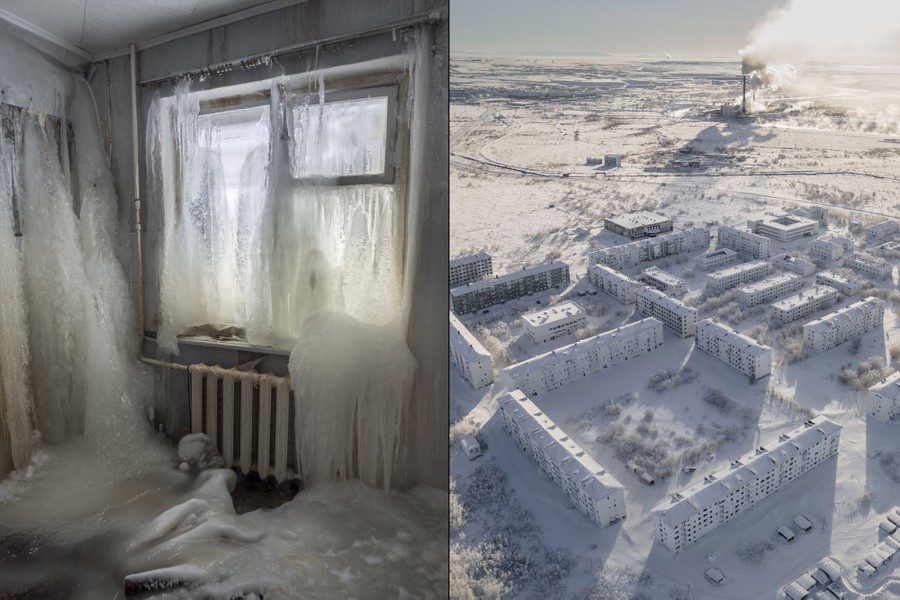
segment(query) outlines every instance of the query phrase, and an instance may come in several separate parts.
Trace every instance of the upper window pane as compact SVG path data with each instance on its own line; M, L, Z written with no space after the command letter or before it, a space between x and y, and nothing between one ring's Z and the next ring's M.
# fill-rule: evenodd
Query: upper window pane
M327 102L323 104L304 102L292 108L293 118L292 173L294 178L333 178L372 175L379 175L385 172L389 105L387 96Z

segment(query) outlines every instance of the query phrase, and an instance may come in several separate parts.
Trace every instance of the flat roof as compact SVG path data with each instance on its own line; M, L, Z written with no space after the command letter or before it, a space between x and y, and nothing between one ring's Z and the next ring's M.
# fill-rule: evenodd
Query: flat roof
M737 254L735 251L728 248L717 248L717 249L709 251L700 256L703 257L710 258L723 255L729 255L736 256Z
M871 308L880 306L883 308L886 306L884 301L875 297L870 297L858 301L848 306L823 316L804 325L804 328L808 327L831 326L833 320L848 320L859 313L866 312Z
M703 481L698 483L677 495L677 500L668 499L651 510L664 524L675 526L706 508L712 507L751 480L758 479L762 473L772 469L777 463L806 450L822 439L840 430L841 426L834 423L822 415L818 415L791 431L779 437L776 445L769 449L761 446L762 454L758 452L741 460L733 461L731 466L706 476Z
M809 288L772 304L773 308L780 310L788 310L797 306L809 303L826 296L831 295L835 295L839 292L830 286L822 285L818 285L813 288Z
M894 372L885 379L868 388L870 392L877 394L883 397L894 399L900 396L900 372Z
M655 266L652 266L643 270L642 274L647 277L651 277L662 282L667 285L672 285L676 286L680 284L685 284L684 280Z
M529 324L534 327L542 326L561 321L584 314L584 310L578 305L571 301L566 301L556 305L524 314L521 318Z
M834 282L843 284L856 283L851 280L847 278L841 276L837 274L832 271L823 271L817 274L817 278L820 276L824 278L829 279Z
M697 323L696 327L696 331L698 335L702 332L712 335L733 345L741 345L746 346L751 353L757 355L773 351L770 347L760 344L751 338L741 333L711 319L707 318Z
M545 455L559 465L561 470L567 473L587 493L595 499L624 488L616 478L605 470L595 459L590 456L546 415L520 390L514 390L499 400L500 409L509 414L536 443L545 449Z
M598 271L602 277L610 278L618 281L622 283L627 283L636 286L643 286L643 284L624 274L610 267L600 264L590 266L588 271L593 270Z
M769 263L763 260L757 260L730 266L712 272L708 274L708 277L712 277L718 279L732 276L754 269L769 266Z
M522 374L540 370L567 358L573 358L591 351L600 347L604 347L617 337L634 335L642 331L658 327L662 329L662 323L653 317L649 317L633 323L627 324L620 327L576 342L531 358L506 368L505 371L513 378Z
M467 255L452 259L448 262L450 267L460 266L473 263L482 260L489 260L491 259L490 255L483 251L471 255Z
M607 220L619 226L627 229L666 222L670 222L670 219L662 215L647 211L636 211L638 212L628 213L606 217Z
M801 229L810 225L818 226L818 222L798 215L789 215L785 214L765 219L761 219L756 222L765 225L777 230L785 232Z
M480 360L486 357L491 358L490 354L483 346L480 342L456 316L453 312L449 312L450 336L450 344L466 357L469 361L476 360Z
M739 291L742 291L746 293L751 293L767 289L774 286L791 281L799 280L803 278L799 275L794 273L779 273L766 278L746 285L739 288Z
M560 268L568 268L567 262L559 261L555 261L551 263L524 268L519 271L515 271L483 280L469 283L451 290L450 294L454 296L460 296L470 292L490 288L498 284L517 280L530 275L542 272L554 270Z

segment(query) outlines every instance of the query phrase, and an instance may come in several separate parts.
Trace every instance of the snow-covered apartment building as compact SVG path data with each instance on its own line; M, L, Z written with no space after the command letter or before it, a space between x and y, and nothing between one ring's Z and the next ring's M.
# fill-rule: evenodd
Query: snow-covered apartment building
M515 386L530 396L536 396L617 364L661 348L663 343L663 328L661 322L653 318L646 318L534 357L506 368L505 372L512 380Z
M604 228L609 231L633 239L654 236L671 231L673 227L671 219L661 215L647 211L640 211L636 212L609 216L604 221Z
M526 396L518 389L500 398L499 407L507 430L529 455L573 501L578 510L602 528L626 517L624 490L622 485L550 419Z
M806 206L798 207L789 211L789 214L817 221L821 229L827 229L828 223L828 208L818 205L810 205Z
M767 259L770 255L771 240L767 237L750 232L741 230L725 225L721 225L718 229L718 240L717 247L724 247L733 250L739 254L755 259Z
M643 284L605 265L591 265L588 269L589 281L593 284L600 290L612 296L624 304L633 304L635 301L635 290L642 288Z
M868 413L873 417L882 422L886 423L896 418L900 412L900 372L895 372L885 379L869 388L869 402Z
M826 285L834 288L846 296L852 296L858 294L861 290L861 283L857 281L852 280L842 277L831 271L822 271L816 275L815 283L819 285Z
M898 226L897 222L890 220L886 220L884 221L866 228L864 232L867 241L872 242L881 240L895 236L900 232L900 226Z
M770 347L759 344L754 340L744 335L710 319L704 319L697 323L695 343L697 348L704 351L746 375L753 381L769 375L771 371L772 351Z
M714 291L721 291L762 279L772 273L772 268L770 264L763 260L758 260L731 266L707 274L706 279L706 285L709 290Z
M460 257L450 260L449 265L449 285L451 289L464 285L470 282L477 281L488 278L493 274L492 261L491 256L484 252L479 252L475 254Z
M706 476L703 482L674 495L653 509L656 539L671 551L676 553L726 522L743 513L771 494L828 459L837 455L841 429L839 425L820 415L809 420L799 427L786 434L782 434L774 444L759 447L753 455L734 461L729 468Z
M697 257L695 261L695 265L700 271L707 272L715 270L738 262L738 254L734 251L728 248L717 248Z
M864 334L882 325L886 303L880 299L870 297L828 314L803 326L804 345L809 353L820 353Z
M837 301L839 293L835 288L825 285L817 285L813 288L808 289L772 304L773 318L781 324L792 322L810 315L819 310L829 307Z
M642 270L641 277L647 284L669 295L684 295L687 291L687 285L684 280L655 266Z
M847 238L835 236L829 236L816 239L808 243L807 250L811 257L827 262L838 262L842 260L844 256L853 252L853 241Z
M891 275L892 266L881 258L865 253L857 253L845 258L843 262L843 266L856 271L867 276L884 279Z
M453 310L458 314L472 313L484 308L548 289L567 286L570 281L569 266L560 260L547 264L525 268L522 270L498 276L494 278L470 283L450 291Z
M816 271L816 266L812 262L796 257L791 256L787 254L780 254L770 258L770 263L775 267L796 273L804 277L813 275Z
M782 272L741 287L736 290L736 299L745 306L752 307L765 303L769 303L783 296L801 290L803 278L795 273L786 273Z
M751 232L769 237L782 242L789 242L806 237L811 237L818 234L819 222L795 215L782 214L768 219L752 219L747 222L748 228Z
M694 335L697 316L697 309L687 306L682 302L663 293L656 289L645 286L635 291L636 310L643 315L656 318L668 328L683 338Z
M708 230L694 227L680 231L665 234L652 238L637 240L629 243L613 246L588 254L590 264L602 264L618 269L622 269L667 256L708 248L710 239Z
M578 305L571 301L566 301L544 309L528 313L522 316L522 323L527 334L535 344L546 342L567 334L573 333L585 325L586 321L585 311Z
M450 311L449 316L450 327L449 334L449 349L451 361L463 377L476 389L488 385L493 382L493 363L492 356L456 316Z

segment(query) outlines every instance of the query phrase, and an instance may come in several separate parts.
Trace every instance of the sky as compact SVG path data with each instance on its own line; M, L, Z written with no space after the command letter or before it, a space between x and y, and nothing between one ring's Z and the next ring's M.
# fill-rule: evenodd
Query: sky
M707 56L739 60L738 51L750 42L750 32L774 9L783 8L788 0L563 0L556 2L532 0L450 0L450 36L451 52L588 54L592 53L670 55L674 58Z

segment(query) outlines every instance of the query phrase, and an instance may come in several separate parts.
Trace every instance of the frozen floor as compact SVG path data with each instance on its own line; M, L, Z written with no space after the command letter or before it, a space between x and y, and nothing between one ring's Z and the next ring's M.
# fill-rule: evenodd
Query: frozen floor
M124 597L125 576L169 566L195 585L151 596L160 598L229 597L262 593L268 598L360 598L445 597L447 593L447 494L424 486L403 493L375 490L356 482L330 482L305 489L292 500L272 510L260 509L237 516L226 488L230 471L180 472L175 450L157 436L126 447L101 448L84 437L66 445L39 450L33 475L25 478L21 472L0 484L0 597L95 599Z

